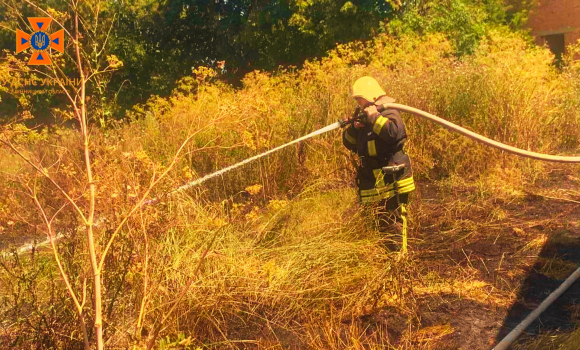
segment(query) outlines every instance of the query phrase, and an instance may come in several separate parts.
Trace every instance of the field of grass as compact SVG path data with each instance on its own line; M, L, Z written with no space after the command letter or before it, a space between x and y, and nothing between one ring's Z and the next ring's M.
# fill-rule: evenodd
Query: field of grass
M91 148L97 189L96 239L101 248L110 239L116 226L143 194L153 176L165 171L185 138L193 135L175 165L148 197L162 198L158 205L140 208L124 225L105 262L103 280L105 340L109 348L144 348L153 337L158 348L355 349L485 349L491 346L511 305L518 300L520 286L533 269L558 281L568 275L575 265L558 256L541 256L547 242L567 244L580 238L580 167L525 160L487 148L417 118L404 115L410 138L408 145L418 187L410 209L411 241L408 257L384 249L386 237L378 232L370 215L357 204L354 183L355 158L343 147L337 130L235 170L184 193L163 197L164 193L189 181L294 139L351 114L355 104L348 96L349 86L361 75L374 75L397 102L425 110L488 137L524 149L553 154L580 154L580 65L568 60L560 71L552 65L553 56L547 49L534 47L516 34L498 31L484 39L475 53L458 60L452 53L451 44L441 36L391 38L383 35L370 42L341 45L322 60L307 62L301 70L289 68L276 73L256 72L247 75L240 90L221 83L212 71L199 69L196 77L185 77L170 98L154 98L128 112L126 120L91 130ZM42 249L0 257L0 344L13 347L82 348L82 339L73 305L47 249ZM41 218L25 188L34 188L42 205L55 216L54 227L64 236L57 249L74 289L81 292L89 274L85 237L79 233L80 219L53 186L7 148L0 148L0 236L6 242L22 237L45 237ZM87 195L79 136L75 130L54 127L41 133L11 124L1 131L29 158L42 159L43 166L61 188L84 207ZM92 289L88 283L85 298L90 304ZM521 339L524 349L535 337Z

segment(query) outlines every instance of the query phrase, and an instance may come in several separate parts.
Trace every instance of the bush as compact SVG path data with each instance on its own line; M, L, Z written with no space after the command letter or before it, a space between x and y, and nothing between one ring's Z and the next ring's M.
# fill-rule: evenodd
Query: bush
M378 245L380 239L366 218L353 205L356 196L351 188L354 166L352 156L344 149L337 130L232 171L184 193L165 195L181 184L284 143L350 115L355 105L348 95L350 85L362 75L373 75L398 102L420 108L488 137L518 147L546 153L577 152L580 138L580 76L577 64L571 60L561 73L552 66L553 57L546 49L529 46L525 38L501 29L490 32L470 56L454 56L454 43L438 33L421 37L409 34L396 38L384 35L369 42L340 45L325 58L307 62L301 70L287 69L274 74L257 71L246 76L239 90L218 81L207 70L197 69L195 77L185 77L169 98L156 97L128 112L126 120L102 131L93 127L91 148L97 177L98 238L101 245L111 237L113 224L129 210L154 176L165 169L187 135L194 135L175 167L150 196L162 199L157 206L144 207L125 224L105 263L106 337L111 346L142 345L167 316L162 334L164 344L221 346L249 339L258 346L281 344L286 347L341 348L358 345L393 346L407 328L391 334L381 328L363 336L360 322L344 323L380 307L390 308L412 326L417 315L410 281L417 278L411 262L384 255ZM12 254L2 257L3 302L2 319L18 320L6 335L8 344L27 346L41 340L43 347L81 347L75 324L61 281L56 279L52 262L43 250L27 256ZM489 185L488 175L501 167L520 186L540 178L545 165L505 156L415 117L404 115L410 137L408 146L417 178L457 178ZM0 157L1 171L0 223L6 235L38 235L41 219L21 189L32 182L46 205L59 208L59 193L28 166L3 149ZM54 129L41 135L15 126L4 130L3 134L43 161L58 183L70 195L83 199L87 189L78 185L85 175L80 163L80 138L74 129ZM64 236L58 248L76 289L81 289L86 274L84 238L76 234L79 219L66 207L56 216L55 227ZM183 299L176 298L191 283ZM168 314L176 299L175 312Z

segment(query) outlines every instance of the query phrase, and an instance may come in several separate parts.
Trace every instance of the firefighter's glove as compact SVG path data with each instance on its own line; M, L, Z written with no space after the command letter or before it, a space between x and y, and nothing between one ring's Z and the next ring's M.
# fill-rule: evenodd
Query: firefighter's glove
M380 114L377 109L377 107L373 104L374 105L370 105L365 108L364 111L368 117L366 119L366 123L373 126L376 120Z
M366 122L367 116L363 115L362 119L360 116L363 112L361 108L357 107L351 119L352 121L353 126L357 129L363 128Z
M364 127L366 123L366 119L367 119L366 117L364 118L357 119L353 121L353 124L356 129L359 129Z

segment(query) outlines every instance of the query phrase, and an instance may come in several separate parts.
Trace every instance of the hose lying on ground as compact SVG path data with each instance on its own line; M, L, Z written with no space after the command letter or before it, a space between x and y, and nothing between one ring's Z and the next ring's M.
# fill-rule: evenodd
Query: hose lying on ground
M580 268L579 268L574 272L553 292L533 311L515 328L491 350L507 350L509 347L529 325L570 287L580 276Z
M388 103L376 107L380 111L390 108L409 113L422 117L441 125L448 129L459 133L471 139L487 145L516 155L539 160L552 162L575 163L580 163L580 156L560 156L548 155L530 151L527 151L498 142L456 125L450 122L431 114L415 108L400 104L392 103ZM555 291L535 310L507 336L498 344L495 350L504 350L546 309L580 277L580 267ZM342 121L330 125L300 138L275 148L213 173L207 175L199 179L189 182L166 194L166 196L199 185L209 179L234 169L240 166L296 143L338 128L345 125ZM148 200L143 204L147 205L152 205L158 203L159 199L153 199ZM19 253L28 249L19 249Z
M405 112L411 113L435 122L451 130L459 133L481 143L510 153L525 157L544 161L570 163L580 163L580 156L556 156L543 154L535 152L522 150L490 139L458 126L454 124L424 111L404 105L392 103L382 105L382 109L390 108ZM574 283L580 278L580 267L574 272L552 293L531 313L514 329L495 346L493 350L506 350L536 318L537 318Z

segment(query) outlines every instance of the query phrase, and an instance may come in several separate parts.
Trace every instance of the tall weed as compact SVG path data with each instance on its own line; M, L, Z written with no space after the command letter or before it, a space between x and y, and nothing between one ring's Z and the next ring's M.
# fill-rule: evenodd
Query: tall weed
M412 262L383 254L378 233L354 204L353 175L356 160L343 148L338 130L290 148L212 180L198 188L166 198L165 194L183 183L235 163L348 116L355 106L348 89L359 76L373 75L397 102L419 108L503 143L545 153L578 153L580 136L580 71L573 60L560 72L552 66L553 57L546 49L531 47L522 37L498 29L485 38L471 56L454 57L452 44L441 35L391 37L382 35L369 42L340 45L325 58L305 63L301 70L290 68L274 74L257 71L247 75L240 90L221 83L208 70L199 70L196 77L184 77L170 98L154 98L128 112L127 119L104 130L92 129L94 171L99 182L97 239L105 243L112 234L111 222L128 211L154 174L165 169L186 135L196 131L182 158L152 194L161 204L144 208L124 226L105 264L105 335L110 346L143 346L189 281L194 281L162 331L164 345L177 339L185 345L240 346L247 343L265 347L275 344L319 348L393 347L411 342L418 320L411 280L417 280ZM10 324L6 342L17 345L41 342L49 334L55 341L42 346L80 347L78 331L70 327L76 315L70 313L61 280L55 280L51 261L42 250L29 257L10 254L2 258L2 319L20 320ZM546 169L544 164L514 158L482 146L414 116L404 115L409 135L407 146L418 179L433 178L478 182L482 190L490 190L493 181L514 181L514 187L536 181ZM58 193L26 165L1 150L0 224L3 236L39 235L40 219L22 190L23 183L33 183L56 208L60 205ZM45 162L62 188L81 199L87 192L77 179L84 177L77 131L58 128L42 135L14 125L3 132ZM84 237L74 234L77 227L70 211L62 210L55 224L64 237L58 246L76 289L81 289L89 267L82 264ZM363 331L361 319L378 308L385 308L398 315L402 329ZM215 236L215 240L201 266L199 261Z

